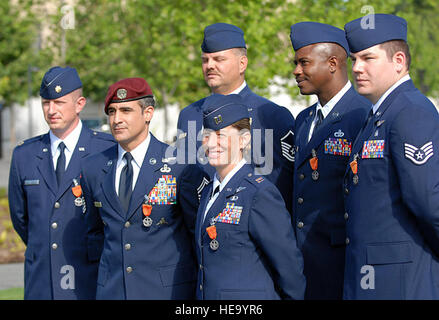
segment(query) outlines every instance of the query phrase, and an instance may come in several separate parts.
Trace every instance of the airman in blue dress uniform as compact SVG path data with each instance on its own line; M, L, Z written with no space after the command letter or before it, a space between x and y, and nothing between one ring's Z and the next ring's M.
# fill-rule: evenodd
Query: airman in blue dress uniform
M351 21L344 26L351 53L354 77L359 93L374 103L368 118L352 147L350 165L346 171L344 188L347 219L347 242L345 268L344 299L439 299L439 157L437 150L439 143L439 115L433 104L415 87L409 75L410 55L407 40L407 23L402 17L386 14L373 14Z
M214 94L206 99L206 108L204 112L204 135L203 142L210 164L217 169L214 179L203 192L198 212L195 237L197 257L199 265L197 293L197 299L224 300L304 299L305 279L302 272L303 266L302 255L297 247L290 216L279 191L267 178L253 174L255 169L243 157L251 141L248 107L240 95L222 95Z
M289 110L274 103L252 92L245 80L245 71L248 63L246 45L243 32L239 27L224 23L216 23L206 27L204 31L204 38L201 46L202 52L202 67L205 80L213 93L222 94L238 94L244 99L249 111L253 136L252 156L251 163L259 168L259 173L267 177L280 191L289 210L291 206L293 188L292 181L294 154L294 118ZM185 151L186 161L193 163L197 162L202 164L205 171L212 177L216 171L207 162L201 148L201 135L203 123L203 114L205 98L204 98L184 108L180 113L178 121L178 131L177 144Z
M119 144L101 153L84 160L82 178L87 207L86 219L90 228L87 239L90 250L100 257L97 292L97 299L193 299L195 295L196 276L197 272L193 238L196 214L199 203L199 195L208 181L201 168L196 165L185 165L176 163L173 149L156 139L149 131L149 124L153 115L155 102L151 88L143 78L129 78L118 81L109 87L105 103L105 111L108 115L112 133Z
M294 178L293 218L298 245L304 257L304 272L307 282L305 299L342 299L343 289L345 242L345 216L342 187L344 174L349 158L353 142L365 120L371 104L368 100L360 96L354 89L348 79L346 63L349 51L344 31L333 26L314 22L300 22L291 26L290 38L295 52L294 61L296 65L294 72L301 93L305 95L316 94L319 102L302 111L296 119L296 156Z
M49 133L29 139L19 144L14 150L11 163L8 192L11 218L15 229L27 246L25 254L24 299L94 299L96 292L96 285L98 262L87 250L86 229L83 213L84 208L83 195L79 185L80 173L80 160L86 156L105 149L116 144L111 135L92 131L82 124L78 115L87 102L82 95L82 84L75 68L52 67L45 75L42 81L40 92L44 116L50 128Z

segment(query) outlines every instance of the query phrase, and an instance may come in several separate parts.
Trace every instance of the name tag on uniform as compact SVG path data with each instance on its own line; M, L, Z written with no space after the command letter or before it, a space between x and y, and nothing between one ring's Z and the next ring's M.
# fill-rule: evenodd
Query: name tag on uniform
M338 138L330 138L327 140L325 140L325 154L329 154L345 156L350 156L352 148L352 143L346 139Z
M30 185L39 185L39 180L25 180L24 183L25 186Z
M95 207L100 208L102 207L102 203L100 202L96 202L95 200L94 205Z
M384 157L384 151L385 141L383 140L367 140L369 141L364 141L363 147L362 156L363 159L382 158Z
M231 203L227 202L226 206L223 210L215 219L215 221L223 223L234 224L239 224L240 220L240 218L243 208L242 206L236 206L235 203Z

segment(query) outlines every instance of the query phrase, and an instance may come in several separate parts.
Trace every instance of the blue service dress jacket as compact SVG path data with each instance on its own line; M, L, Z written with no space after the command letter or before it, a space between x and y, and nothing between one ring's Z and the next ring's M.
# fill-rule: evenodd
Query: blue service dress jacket
M302 111L296 119L296 157L294 179L293 219L298 245L303 254L304 262L304 272L307 282L305 299L342 299L343 289L345 242L345 218L344 201L342 189L343 179L353 143L366 118L371 106L370 102L361 96L351 87L338 102L313 134L309 143L308 138L310 127L316 112L316 104ZM317 160L317 167L312 168L310 161L314 156Z
M350 162L357 160L357 173L356 176L349 165L346 171L344 188L347 219L347 239L344 290L344 299L439 299L439 152L439 116L433 104L408 79L390 93L364 127L353 146Z
M86 195L87 210L86 217L89 228L87 239L89 249L100 261L97 284L97 299L193 299L195 295L196 276L197 272L193 238L196 214L199 203L199 195L206 181L206 174L196 165L172 164L173 159L169 157L168 145L160 142L151 134L151 140L132 194L128 212L124 212L115 190L115 174L118 155L117 145L97 155L84 159L83 166L82 186ZM153 222L144 226L145 213L144 205L152 206L149 217Z
M75 206L76 197L71 190L75 184L79 184L80 174L80 160L88 155L105 149L115 144L113 137L109 134L93 131L83 126L76 146L67 168L58 187L51 153L50 137L49 133L26 140L14 149L11 162L8 193L11 218L15 229L27 247L25 252L24 299L40 299L94 299L96 292L97 269L98 265L97 260L88 254L86 237L87 231L82 210L83 206Z
M266 178L254 175L252 166L246 164L235 174L220 193L203 220L204 212L212 191L212 182L204 189L197 217L196 231L195 236L197 257L199 266L197 292L197 299L216 300L254 300L303 299L305 287L305 279L302 272L303 266L302 255L297 247L290 216L279 192ZM215 239L220 246L215 250L211 248L210 244L213 239L206 230L213 222L213 218L217 235Z
M288 109L281 107L274 103L252 92L248 86L244 86L246 87L239 93L249 107L249 113L251 118L252 140L252 161L259 169L261 174L267 177L280 191L285 201L288 210L290 211L291 207L293 187L292 183L293 177L294 153L294 118ZM178 121L177 126L179 134L177 138L177 144L181 150L186 150L186 157L190 163L199 163L203 165L203 168L212 178L216 170L208 164L206 160L199 159L203 154L201 147L202 134L198 134L202 128L203 122L203 105L205 97L181 110Z

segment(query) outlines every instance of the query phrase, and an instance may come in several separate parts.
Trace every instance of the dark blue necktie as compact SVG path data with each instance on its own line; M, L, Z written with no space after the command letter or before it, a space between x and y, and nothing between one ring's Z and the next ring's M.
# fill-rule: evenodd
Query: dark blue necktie
M316 133L318 128L321 124L323 120L324 119L323 114L321 109L318 109L317 114L317 120L313 129L313 131L311 137L312 139L312 136Z
M132 192L133 172L133 168L131 162L133 159L132 155L128 152L124 153L124 157L127 163L126 164L121 171L119 187L119 197L122 207L125 211L127 213L129 206L131 196Z
M62 177L65 171L66 161L65 155L64 151L66 147L64 143L62 141L58 146L59 151L60 149L60 154L58 158L55 171L56 173L56 175L58 186L60 185Z
M314 132L318 131L316 130L321 124L324 118L323 119L323 114L321 109L318 109L317 114L317 121L314 128Z

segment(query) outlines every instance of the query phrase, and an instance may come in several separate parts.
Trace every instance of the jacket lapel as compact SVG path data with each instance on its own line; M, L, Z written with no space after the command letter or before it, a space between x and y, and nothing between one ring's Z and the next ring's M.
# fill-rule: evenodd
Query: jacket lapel
M73 186L73 179L79 179L79 174L81 169L80 164L81 159L89 154L89 143L91 136L91 130L84 126L83 125L80 136L74 150L66 171L63 175L57 194L57 200L66 192L66 190Z
M201 234L206 233L206 227L210 226L211 219L215 218L225 207L228 198L236 192L236 189L241 181L247 174L252 172L252 168L248 163L237 172L235 174L230 180L220 193L218 197L211 207L207 213L203 223L202 222L202 227Z
M127 219L132 218L131 217L145 200L144 196L148 195L158 181L159 177L163 174L160 170L163 166L162 159L163 154L161 145L155 137L151 133L151 138L150 143L137 179L131 198L127 216ZM157 160L152 165L149 160L153 158ZM165 174L173 174L172 170L171 168L171 172Z
M212 181L206 186L207 190L205 191L207 195L200 203L199 208L203 210L198 211L195 228L195 238L198 242L198 243L201 247L200 237L201 233L202 235L201 228L203 224L204 213L210 198L210 196L212 193L213 184Z
M119 215L125 220L126 215L122 207L115 189L115 174L117 165L118 153L118 144L112 147L112 155L104 165L102 169L105 174L102 183L102 189L107 201L115 212Z
M51 153L50 138L48 133L44 135L41 141L38 152L36 156L40 161L37 167L41 175L45 181L51 192L55 195L57 194L57 189L58 189L52 157Z
M349 162L353 161L353 157L358 153L361 159L361 157L364 141L368 141L378 123L394 100L400 93L405 91L414 90L415 88L412 79L404 82L392 91L389 95L382 103L378 109L369 123L360 132L354 142L352 148L351 156ZM349 172L350 168L348 165L345 172L345 178Z
M296 143L297 149L298 147L297 154L296 165L299 166L306 157L305 153L301 151L305 151L308 143L308 137L311 124L315 114L315 104L311 109L311 110L308 114L305 119L300 126L296 134Z

